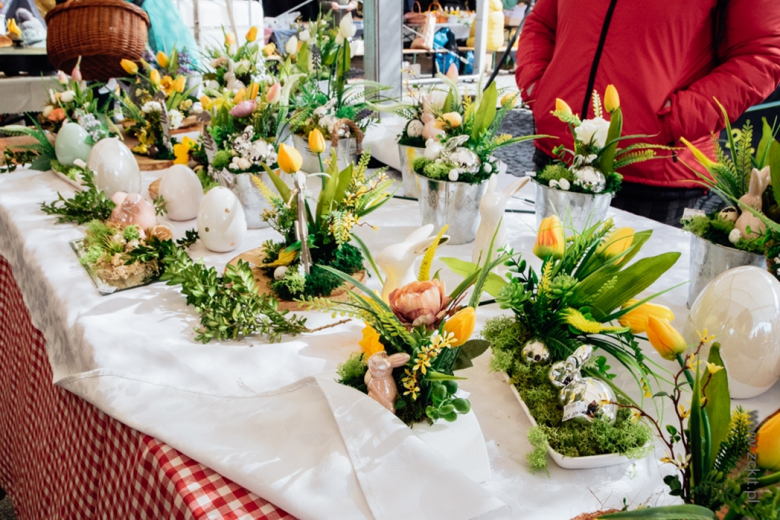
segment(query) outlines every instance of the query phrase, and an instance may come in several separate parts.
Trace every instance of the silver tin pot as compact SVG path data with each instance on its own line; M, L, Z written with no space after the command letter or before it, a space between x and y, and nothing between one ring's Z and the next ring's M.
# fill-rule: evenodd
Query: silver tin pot
M690 249L689 276L687 307L691 307L698 296L709 283L719 275L731 269L742 266L755 266L761 268L766 268L766 260L764 256L713 243L691 232Z
M417 199L419 195L418 183L416 174L413 169L413 164L415 159L424 155L425 148L416 147L398 144L404 192L404 196Z
M251 175L247 173L235 174L224 171L220 177L220 183L232 191L236 196L242 205L246 219L248 229L257 229L269 227L269 224L262 219L261 215L265 209L270 209L270 206L258 189L251 180ZM264 172L258 175L264 183L273 189L272 184L267 174Z
M317 154L310 151L308 144L308 139L298 135L293 135L293 142L294 146L301 154L303 160L301 170L307 173L319 173L322 169ZM357 162L357 140L354 138L340 139L337 152L339 169L341 170L347 167L348 164ZM323 165L325 160L330 158L332 146L331 141L326 139L325 144L325 151L322 153Z
M532 179L536 188L535 209L538 230L543 219L556 214L560 217L567 235L572 235L571 227L580 232L589 224L592 225L605 219L612 200L612 194L593 194L575 193L551 188Z
M420 191L418 199L422 221L422 225L434 224L434 232L438 232L445 224L449 225L447 233L450 237L449 245L465 244L474 241L480 221L479 203L487 188L487 181L477 184L436 180L415 174Z

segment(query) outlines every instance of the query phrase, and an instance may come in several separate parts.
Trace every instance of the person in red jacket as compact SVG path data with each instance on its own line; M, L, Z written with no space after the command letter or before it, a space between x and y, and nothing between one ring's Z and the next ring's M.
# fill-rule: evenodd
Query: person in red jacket
M555 145L573 146L566 125L550 114L558 97L566 101L583 120L594 116L590 99L594 89L602 95L608 84L614 84L620 95L624 119L624 135L644 134L654 136L641 141L678 146L683 136L707 153L714 154L711 134L724 128L725 122L715 98L724 106L731 120L736 120L746 109L768 97L780 83L780 1L776 0L538 0L522 31L518 47L516 81L536 120L536 133L559 136L555 139L537 139L534 162L540 169L549 162ZM685 207L690 207L704 191L691 182L697 177L685 164L697 164L685 147L663 154L670 157L623 167L624 185L612 205L664 222L677 225Z

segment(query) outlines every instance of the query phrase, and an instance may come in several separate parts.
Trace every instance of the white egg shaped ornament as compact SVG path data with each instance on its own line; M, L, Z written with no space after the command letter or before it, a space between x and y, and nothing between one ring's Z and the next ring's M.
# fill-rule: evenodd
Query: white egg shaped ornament
M209 250L220 253L232 251L237 248L244 238L247 230L246 218L242 207L239 201L232 191L224 187L214 187L203 197L197 219L199 237Z
M174 221L188 221L197 217L203 198L203 189L199 179L192 169L185 165L175 163L162 177L159 188L159 194L165 202L166 214L168 218Z
M75 160L79 159L86 162L93 147L88 132L83 127L76 123L68 122L62 126L55 139L55 152L58 162L66 166L72 166Z
M722 273L709 283L699 295L691 308L684 330L684 336L689 346L699 342L697 331L707 330L721 345L721 355L728 373L729 387L732 397L738 399L752 398L766 392L780 377L780 283L769 271L753 266L742 266Z
M94 145L87 161L88 167L95 172L95 185L106 193L109 198L117 192L141 193L141 176L137 161L128 147L116 138L105 138Z

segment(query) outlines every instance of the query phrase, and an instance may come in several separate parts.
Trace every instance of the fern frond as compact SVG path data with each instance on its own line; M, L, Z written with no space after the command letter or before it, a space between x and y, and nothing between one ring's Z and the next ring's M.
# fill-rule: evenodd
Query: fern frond
M654 158L655 152L651 150L641 150L643 151L633 152L625 155L618 161L616 160L614 164L614 170L617 170L628 165L645 161Z

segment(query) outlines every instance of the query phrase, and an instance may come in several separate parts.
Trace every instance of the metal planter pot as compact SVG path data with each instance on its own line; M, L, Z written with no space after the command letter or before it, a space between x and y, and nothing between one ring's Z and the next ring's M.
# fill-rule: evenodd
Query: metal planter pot
M731 269L742 266L755 266L761 268L766 268L766 260L764 256L716 244L691 233L690 250L688 297L687 306L691 307L700 293L717 276Z
M591 194L577 193L549 188L533 179L536 189L535 210L538 229L543 219L555 214L561 218L567 235L573 234L569 226L581 232L588 224L592 225L597 222L605 219L612 200L612 194Z
M403 184L405 197L418 199L419 195L419 191L417 177L413 169L413 164L415 159L423 156L425 148L416 147L398 144Z
M436 180L415 174L419 188L419 204L422 221L422 225L433 224L436 233L446 224L450 225L447 232L450 237L449 244L453 245L469 243L475 240L476 232L480 222L479 203L487 188L487 181L477 184Z
M298 135L293 135L293 143L295 148L301 153L303 160L301 170L307 173L316 173L321 171L319 160L316 154L312 153L308 145L308 139ZM337 153L339 170L344 169L348 164L357 162L357 140L354 138L340 139ZM330 140L326 140L325 150L322 154L323 162L330 157L332 145Z
M228 173L223 171L223 173L220 177L220 183L232 191L236 196L242 205L245 215L248 229L257 229L269 227L269 224L262 219L261 215L265 209L270 209L270 206L258 189L252 182L251 175L247 173L237 174ZM260 174L257 174L266 185L273 186L267 174L264 172Z

